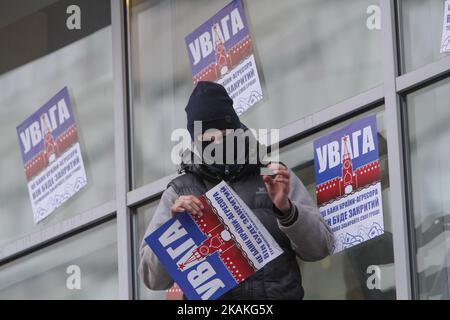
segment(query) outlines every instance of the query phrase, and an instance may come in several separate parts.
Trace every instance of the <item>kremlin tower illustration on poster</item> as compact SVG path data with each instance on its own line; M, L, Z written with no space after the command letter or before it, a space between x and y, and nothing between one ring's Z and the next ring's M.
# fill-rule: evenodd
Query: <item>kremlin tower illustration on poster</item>
M231 274L236 282L238 284L255 272L256 269L251 260L247 258L246 252L241 248L239 244L221 220L220 216L216 212L216 210L205 196L201 196L200 199L205 209L202 217L193 216L195 222L202 232L207 238L192 251L190 256L184 261L178 262L178 267L181 271L190 264L197 263L211 255L217 253L220 259Z
M241 61L253 53L252 39L249 34L235 45L228 50L227 50L219 33L218 24L215 24L213 28L215 41L214 46L215 56L215 60L193 77L194 84L196 84L200 81L216 81L222 77L232 69L241 63Z
M342 145L344 146L342 158L342 175L334 178L316 186L317 205L322 205L330 201L334 201L335 199L351 193L369 184L379 181L380 171L380 164L378 159L355 169L353 168L352 157L349 151L349 136L345 135L342 139Z

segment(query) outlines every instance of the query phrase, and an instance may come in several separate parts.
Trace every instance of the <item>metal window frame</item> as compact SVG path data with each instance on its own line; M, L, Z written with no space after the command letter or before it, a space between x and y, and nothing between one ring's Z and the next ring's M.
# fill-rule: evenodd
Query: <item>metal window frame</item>
M117 224L118 269L119 298L124 300L133 299L133 280L134 276L133 267L133 252L131 228L131 211L127 205L127 193L130 189L129 132L129 111L128 62L128 34L126 14L127 12L128 1L120 0L111 0L112 43L113 61L114 89L115 157L116 206Z
M407 73L400 76L396 78L396 85L397 93L404 95L413 91L418 90L433 83L440 81L444 78L448 77L450 68L450 56L449 56L442 59L424 66L416 70Z
M391 191L391 210L393 214L391 216L393 233L394 261L396 292L397 299L411 299L411 284L409 244L407 211L406 208L404 167L403 140L403 134L399 98L396 88L396 78L399 73L398 53L397 48L398 43L396 27L395 2L388 0L380 0L382 19L383 49L384 77L385 108L386 116L385 120L387 138L389 175Z
M116 204L113 200L93 208L59 222L49 225L41 230L30 233L0 247L0 266L4 265L14 260L39 250L91 228L115 218Z
M440 80L450 75L450 57L429 64L419 69L400 75L401 55L398 22L400 1L380 0L382 16L382 28L383 84L286 125L280 129L281 146L300 140L316 132L378 106L384 102L391 192L392 219L395 267L395 279L397 299L407 299L418 298L414 293L414 257L411 252L410 215L407 200L409 193L407 182L408 163L407 142L404 141L406 132L403 105L406 94ZM117 218L117 231L119 294L120 299L136 299L134 254L133 241L134 243L133 218L136 214L136 208L158 198L165 189L167 184L176 174L172 174L137 188L132 187L133 174L132 149L133 145L132 124L132 95L130 49L130 5L128 0L111 0L112 48L114 83L115 173L115 183L116 199L22 237L0 247L0 266L112 219Z

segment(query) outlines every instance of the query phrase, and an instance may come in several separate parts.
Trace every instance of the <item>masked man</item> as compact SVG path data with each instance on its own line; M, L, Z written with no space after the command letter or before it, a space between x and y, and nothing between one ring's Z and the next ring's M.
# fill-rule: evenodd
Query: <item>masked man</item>
M230 148L226 147L228 135L238 130L248 132L247 128L241 123L233 107L233 101L221 85L211 82L199 82L193 91L185 109L187 116L187 128L195 145L205 152L212 143L222 144L224 152L220 155L208 152L209 157L201 163L181 164L184 174L172 180L163 194L154 215L146 231L146 237L162 225L174 215L186 211L195 215L202 215L203 207L198 197L223 180L227 182L251 209L277 242L284 252L253 275L225 294L221 299L302 299L304 294L300 272L296 258L306 261L320 260L330 254L333 244L333 235L321 216L316 205L299 179L293 172L280 163L272 163L268 165L272 175L261 175L262 164L258 161L254 162L250 161L250 156L259 150L251 147L252 135L246 135L244 152L240 152L236 145L231 150L234 154L227 158ZM147 287L153 290L162 290L170 288L174 282L151 249L143 241L141 246L139 272ZM201 123L201 131L195 133L194 124Z

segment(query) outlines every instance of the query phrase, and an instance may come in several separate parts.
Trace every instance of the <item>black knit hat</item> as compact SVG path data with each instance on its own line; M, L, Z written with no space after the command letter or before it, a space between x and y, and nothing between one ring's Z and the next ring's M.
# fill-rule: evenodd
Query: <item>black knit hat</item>
M187 128L193 140L194 138L194 121L202 121L202 133L209 129L213 128L221 130L224 129L236 129L241 128L241 122L233 107L233 102L223 86L214 82L204 81L200 81L194 89L190 97L187 105L185 109L187 116Z

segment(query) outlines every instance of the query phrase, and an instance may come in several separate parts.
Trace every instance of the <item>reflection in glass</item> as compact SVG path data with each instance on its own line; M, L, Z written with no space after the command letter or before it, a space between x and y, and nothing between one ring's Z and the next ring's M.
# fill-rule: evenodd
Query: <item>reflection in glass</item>
M242 115L241 121L251 128L278 128L378 85L382 83L381 32L377 29L368 27L367 7L377 5L379 1L369 0L345 0L335 1L313 0L286 0L278 2L276 6L270 0L244 1L264 95L264 99ZM171 142L171 132L176 128L185 128L186 122L184 109L193 87L190 67L184 37L226 5L230 1L168 0L164 1L131 1L131 33L134 133L135 143L134 150L135 184L141 186L176 171L176 165L170 161L170 152L175 143Z
M401 0L401 28L402 32L401 36L403 44L403 67L405 72L413 71L427 64L441 59L449 55L449 53L440 53L443 26L444 12L444 0Z
M63 299L118 299L117 234L115 221L111 221L45 248L0 267L0 299ZM75 277L80 274L79 282Z
M414 215L414 226L415 232L418 288L421 299L450 299L450 250L450 227L450 168L448 164L450 160L450 111L449 107L450 91L450 80L446 79L436 84L413 93L407 96L411 168L411 181L412 193L411 198Z

